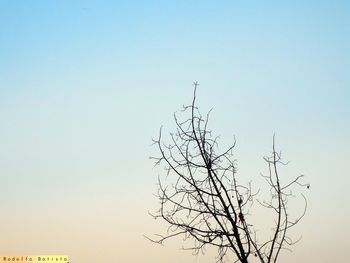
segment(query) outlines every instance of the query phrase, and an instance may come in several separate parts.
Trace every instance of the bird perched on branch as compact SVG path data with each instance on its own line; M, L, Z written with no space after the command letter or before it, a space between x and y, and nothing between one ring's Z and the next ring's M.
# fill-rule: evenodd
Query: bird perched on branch
M240 211L239 215L239 219L242 224L244 221L244 216Z

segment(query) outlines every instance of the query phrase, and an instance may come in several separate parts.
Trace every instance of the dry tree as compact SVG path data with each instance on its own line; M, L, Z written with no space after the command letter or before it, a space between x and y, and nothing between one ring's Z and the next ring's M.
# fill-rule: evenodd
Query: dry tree
M288 201L293 195L292 188L296 186L309 188L308 184L301 183L302 175L295 177L292 181L282 184L278 170L279 165L285 165L281 159L281 154L276 151L274 137L271 156L264 158L269 168L269 173L263 176L269 188L269 201L258 201L257 196L258 192L253 192L250 183L246 185L240 183L237 175L235 160L233 156L234 143L221 153L217 153L218 145L218 137L214 136L208 126L210 110L204 118L200 113L196 104L196 91L199 83L195 82L192 104L183 107L183 112L189 113L189 117L182 122L174 113L174 118L176 125L176 132L170 134L171 144L165 144L162 140L162 128L157 139L153 142L159 148L160 157L150 157L155 160L156 165L165 164L166 172L165 176L158 176L158 189L157 196L160 202L160 209L155 213L149 213L156 219L161 218L169 225L165 235L156 235L156 238L147 238L153 242L161 244L166 240L181 235L185 241L191 240L190 245L182 248L192 250L197 254L209 246L217 248L217 262L249 262L252 255L255 262L267 263L276 262L279 257L281 250L290 248L295 242L287 234L289 229L296 225L305 214L307 205L306 198L302 195L304 202L304 209L298 217L292 220L288 212ZM273 217L267 220L272 222L271 236L262 242L257 237L257 229L247 220L249 209L253 204L268 209Z

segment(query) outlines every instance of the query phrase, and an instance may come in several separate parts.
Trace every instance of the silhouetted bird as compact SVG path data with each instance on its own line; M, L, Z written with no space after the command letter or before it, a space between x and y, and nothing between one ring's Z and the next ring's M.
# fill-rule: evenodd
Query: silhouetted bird
M244 216L240 211L239 216L240 223L241 221L243 224L244 219Z

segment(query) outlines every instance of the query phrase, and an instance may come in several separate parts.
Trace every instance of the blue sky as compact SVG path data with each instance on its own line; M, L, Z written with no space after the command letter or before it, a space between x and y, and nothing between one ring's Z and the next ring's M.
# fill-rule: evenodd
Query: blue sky
M5 252L18 253L68 253L77 262L95 262L100 253L87 252L91 247L103 252L105 259L113 257L115 261L174 262L180 257L187 262L195 262L195 258L172 249L152 246L142 239L145 229L158 229L147 215L148 207L157 206L153 196L157 174L147 157L155 152L150 145L161 124L171 132L172 114L192 99L192 81L199 80L198 100L203 112L213 107L211 128L222 136L223 145L229 143L235 134L237 141L237 157L242 175L257 176L266 168L261 158L270 152L272 134L276 133L278 145L291 161L290 173L305 173L311 186L308 216L298 229L304 239L293 254L286 254L286 262L331 262L335 250L339 251L337 262L344 262L346 257L342 244L349 243L349 231L342 227L350 218L348 186L350 182L347 166L350 156L350 87L350 4L345 1L58 1L0 1L0 178L2 186L0 208L9 210L0 225L9 226L5 233L13 239L9 242L5 234L0 243ZM31 229L40 225L44 233L52 231L54 225L63 232L51 244L31 235ZM115 247L126 248L134 241L143 252L143 259L123 248L115 255ZM128 224L133 224L134 233L112 231ZM29 237L18 242L19 234L10 234L19 227ZM334 216L339 220L333 230L320 233L320 228L329 229L329 222L334 222ZM46 211L45 215L30 213L23 217L18 216L23 211ZM88 233L96 238L79 240L79 234ZM64 215L57 220L54 215L57 207ZM330 244L321 244L320 239L335 240ZM76 242L65 242L66 235ZM131 214L121 213L125 208ZM72 230L79 225L77 233ZM104 226L102 230L95 225Z

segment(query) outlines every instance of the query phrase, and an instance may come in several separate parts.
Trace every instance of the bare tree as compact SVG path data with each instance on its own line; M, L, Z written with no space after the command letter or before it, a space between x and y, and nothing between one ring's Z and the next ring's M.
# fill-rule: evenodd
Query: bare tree
M268 165L269 173L263 176L269 189L269 201L260 201L257 197L258 191L253 193L250 182L246 185L240 183L237 175L235 161L232 156L235 143L222 152L217 154L218 146L218 140L208 128L209 112L204 118L199 112L196 102L196 90L199 83L195 82L193 99L191 105L183 107L183 113L189 113L189 117L181 122L175 113L174 118L176 125L176 132L170 134L171 144L165 144L162 140L162 129L160 129L159 138L153 142L159 147L160 157L150 157L155 160L157 165L165 163L166 169L166 177L158 176L158 191L157 196L160 202L160 208L155 214L151 214L155 219L160 218L166 221L169 226L166 235L157 235L157 239L147 238L154 242L161 244L166 240L178 236L182 236L186 242L190 240L190 245L182 248L192 250L197 254L208 246L217 248L217 262L224 262L229 261L246 263L250 261L250 256L254 257L256 261L264 263L276 262L279 257L281 250L290 248L295 242L287 234L289 229L296 225L305 213L307 205L304 195L304 210L296 219L292 220L288 212L288 200L293 197L292 188L296 186L309 188L309 185L300 183L303 174L286 183L282 183L278 170L279 165L285 165L281 159L281 154L275 150L275 141L273 137L272 154L264 159ZM259 241L255 227L249 221L249 210L253 204L262 206L270 211L272 224L271 235L263 242Z

